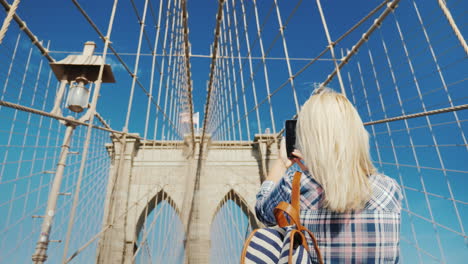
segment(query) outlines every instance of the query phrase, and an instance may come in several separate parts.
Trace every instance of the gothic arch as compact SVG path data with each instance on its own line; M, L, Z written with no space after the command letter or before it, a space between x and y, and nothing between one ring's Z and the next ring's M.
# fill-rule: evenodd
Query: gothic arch
M219 211L228 200L232 200L236 204L237 204L248 218L249 219L249 223L253 230L254 229L260 228L256 220L256 216L255 215L249 208L247 203L237 192L232 189L221 199L221 200L214 213L211 221L212 223L214 219Z
M146 205L147 206L143 207L139 215L135 228L135 237L137 237L141 230L145 222L145 220L151 213L157 205L164 201L166 201L174 210L181 220L181 216L180 211L176 205L174 201L164 190L160 190L157 194L154 195L151 199ZM134 253L135 253L137 249L137 245L135 243L134 248Z

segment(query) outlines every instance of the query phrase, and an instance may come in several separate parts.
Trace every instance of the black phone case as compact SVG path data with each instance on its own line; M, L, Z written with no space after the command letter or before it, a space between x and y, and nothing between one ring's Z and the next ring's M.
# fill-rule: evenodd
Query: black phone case
M285 122L286 140L286 146L287 156L290 160L291 159L295 157L292 153L294 151L296 142L296 126L297 120L288 120Z

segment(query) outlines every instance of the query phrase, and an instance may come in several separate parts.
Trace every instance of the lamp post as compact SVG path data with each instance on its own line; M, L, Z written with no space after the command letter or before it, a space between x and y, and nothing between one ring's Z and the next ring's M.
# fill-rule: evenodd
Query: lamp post
M56 77L61 83L59 90L57 92L53 108L51 112L56 115L63 116L60 108L67 84L70 84L67 99L67 108L72 111L78 113L83 112L88 106L90 90L86 85L93 82L97 81L100 68L103 63L103 57L94 55L95 42L86 42L82 55L70 55L58 62L49 63ZM50 234L52 227L59 195L61 195L60 190L71 140L74 130L77 124L73 122L73 118L69 116L70 121L60 121L67 127L65 133L58 162L49 196L45 213L42 217L43 221L39 238L37 242L35 251L32 257L33 262L37 264L44 263L47 259L47 251L50 240ZM110 65L104 63L104 71L102 77L102 82L107 83L114 83L115 81ZM78 120L85 122L89 120L90 113L89 111Z

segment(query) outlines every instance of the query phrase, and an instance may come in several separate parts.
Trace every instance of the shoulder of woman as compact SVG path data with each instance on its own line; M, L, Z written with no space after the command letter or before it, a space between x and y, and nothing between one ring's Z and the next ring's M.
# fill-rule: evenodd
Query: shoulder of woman
M396 180L388 176L381 174L376 174L371 176L370 175L370 180L372 192L372 197L369 205L378 209L387 211L400 212L401 210L401 202L403 198L402 192L400 187Z

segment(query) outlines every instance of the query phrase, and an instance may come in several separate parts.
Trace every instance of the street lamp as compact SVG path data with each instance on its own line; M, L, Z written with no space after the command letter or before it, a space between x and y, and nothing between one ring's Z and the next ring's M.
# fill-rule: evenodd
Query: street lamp
M115 81L110 64L104 64L104 59L100 56L94 56L95 42L85 42L83 53L79 55L70 55L58 62L50 63L53 72L61 84L55 98L54 107L51 112L52 114L63 117L61 107L62 100L67 84L70 84L67 100L67 107L74 112L79 113L88 107L88 103L90 95L90 90L86 85L98 81L106 83L114 83ZM52 228L58 197L64 193L59 192L69 151L72 134L77 124L72 117L68 117L69 121L59 121L65 124L66 128L60 155L56 169L54 178L49 195L46 210L44 215L39 238L37 242L35 251L32 257L33 263L44 263L47 259L47 251L50 240L50 233ZM89 110L78 120L84 122L90 120L90 116L94 115L94 111ZM102 78L99 80L100 67L104 67L103 71Z
M70 84L67 101L67 106L71 111L79 113L88 107L88 102L90 93L90 89L86 87L87 84L95 82L98 78L100 68L103 63L103 58L100 56L93 55L96 44L93 42L89 41L84 44L83 54L77 55L69 55L61 61L50 63L51 68L58 80L61 80L61 85L55 99L54 107L51 113L58 115L62 115L60 107L65 90L66 85ZM102 77L102 83L115 83L114 75L113 75L111 67L109 64L104 64L104 69Z

